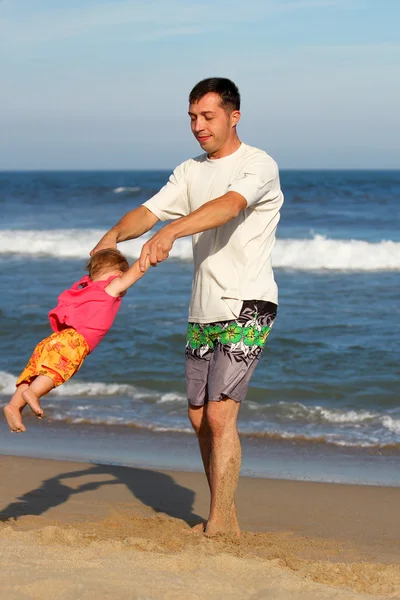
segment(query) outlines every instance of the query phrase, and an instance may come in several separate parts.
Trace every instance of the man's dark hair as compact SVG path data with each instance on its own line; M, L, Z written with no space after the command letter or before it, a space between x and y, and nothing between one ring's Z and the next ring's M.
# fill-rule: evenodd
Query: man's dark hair
M189 95L189 103L192 104L197 102L208 93L215 93L219 95L221 99L221 103L224 108L232 111L236 110L240 110L240 94L238 88L230 79L215 77L205 79L196 84Z

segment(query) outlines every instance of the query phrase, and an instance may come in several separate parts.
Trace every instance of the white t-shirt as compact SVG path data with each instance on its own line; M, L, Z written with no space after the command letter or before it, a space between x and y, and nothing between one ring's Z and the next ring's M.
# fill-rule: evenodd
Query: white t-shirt
M239 315L243 300L258 299L278 303L278 294L271 264L271 254L275 241L275 232L280 216L279 212L283 202L283 196L280 186L278 168L274 160L263 151L242 143L237 151L223 158L211 160L205 154L182 163L175 169L168 182L159 192L143 205L162 221L176 219L187 215L206 203L223 195L229 191L238 192L247 200L247 207L236 218L217 228L193 235L194 271L192 293L189 311L189 322L207 323L234 319Z

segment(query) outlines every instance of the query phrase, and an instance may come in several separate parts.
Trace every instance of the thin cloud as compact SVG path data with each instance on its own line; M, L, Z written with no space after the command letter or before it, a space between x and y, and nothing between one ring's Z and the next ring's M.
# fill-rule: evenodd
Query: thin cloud
M301 11L306 9L349 8L350 1L338 0L290 0L286 1L270 0L250 0L246 3L223 0L217 3L190 3L180 0L169 2L158 0L146 3L129 0L115 1L76 8L53 9L35 13L26 18L22 12L17 14L18 4L13 3L13 14L0 17L0 29L2 40L12 44L28 44L82 37L98 32L128 25L132 27L131 35L134 39L145 40L201 34L234 24L257 22L276 13Z
M37 12L24 20L22 13L17 20L15 15L11 18L0 18L0 26L2 37L11 42L22 43L30 43L66 39L84 36L100 31L118 26L129 25L133 26L135 31L143 32L143 28L150 27L156 32L160 30L195 22L187 7L178 2L174 4L173 11L166 10L166 6L159 3L142 5L138 6L135 2L121 2L105 3L73 9L66 8Z

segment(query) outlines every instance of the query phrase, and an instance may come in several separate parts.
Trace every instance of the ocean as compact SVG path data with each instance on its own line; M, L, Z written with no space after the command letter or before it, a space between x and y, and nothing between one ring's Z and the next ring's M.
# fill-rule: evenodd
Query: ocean
M244 447L244 473L266 476L400 485L400 407L399 396L400 362L400 320L397 316L400 296L400 171L281 171L281 182L285 197L272 263L279 288L278 316L240 414L239 425ZM74 378L41 401L47 416L42 424L26 412L27 434L11 436L3 422L0 429L0 453L21 454L176 468L201 468L194 437L188 424L184 382L184 350L192 271L190 238L177 240L169 259L149 272L125 297L113 328ZM1 289L0 302L0 405L5 405L13 391L16 377L21 372L37 342L50 333L47 313L56 303L58 294L84 274L85 260L99 239L124 213L145 201L168 180L168 171L95 171L91 172L0 172L1 235L0 240ZM139 256L143 240L135 240L119 245L131 261Z

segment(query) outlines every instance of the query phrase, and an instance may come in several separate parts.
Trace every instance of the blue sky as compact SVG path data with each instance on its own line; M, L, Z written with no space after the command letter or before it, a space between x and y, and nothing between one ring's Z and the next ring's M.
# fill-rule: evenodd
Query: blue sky
M242 117L238 132L244 142L267 150L283 168L400 168L400 4L399 0L219 0L199 2L171 0L0 0L0 169L111 168L115 169L170 168L200 151L190 131L187 110L187 95L195 83L207 76L224 76L235 80L242 93Z

